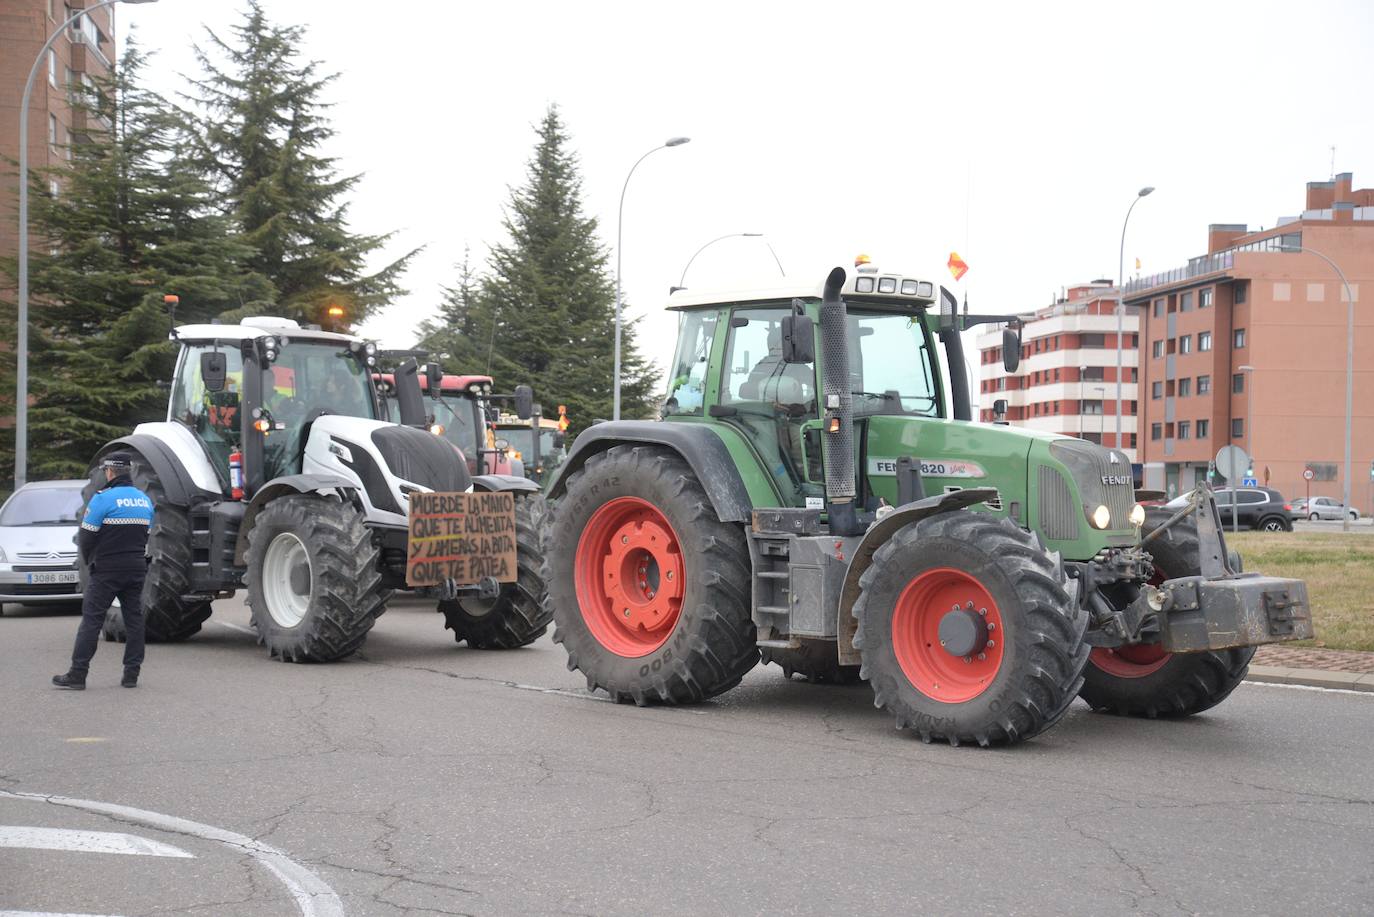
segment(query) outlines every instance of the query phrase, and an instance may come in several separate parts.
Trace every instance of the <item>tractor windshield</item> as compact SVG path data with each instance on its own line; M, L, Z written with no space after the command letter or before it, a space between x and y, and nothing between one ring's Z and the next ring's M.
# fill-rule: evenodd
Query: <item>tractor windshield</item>
M264 446L264 458L268 478L301 472L307 425L322 415L336 415L369 419L377 419L377 407L372 392L370 374L355 353L334 343L290 340L267 370L263 400L279 432L271 432Z
M438 403L430 401L436 422L444 427L444 437L463 451L466 456L472 457L479 444L475 430L475 417L474 406L470 398L464 396L444 395Z
M912 414L935 416L939 415L939 403L929 339L920 315L885 312L867 312L851 307L848 311L849 364L856 415L891 414Z

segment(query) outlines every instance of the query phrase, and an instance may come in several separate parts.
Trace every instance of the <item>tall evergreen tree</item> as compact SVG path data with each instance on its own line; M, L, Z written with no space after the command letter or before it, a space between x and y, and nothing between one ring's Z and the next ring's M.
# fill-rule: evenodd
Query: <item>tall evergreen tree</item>
M167 394L156 382L170 378L176 348L168 341L170 321L163 302L165 293L180 296L179 321L202 321L271 294L271 285L246 265L253 249L231 233L229 223L212 209L210 190L183 156L182 121L164 99L138 83L145 58L132 39L110 78L90 90L73 88L76 109L85 115L85 134L74 139L69 165L32 178L34 244L31 263L30 390L37 402L30 408L29 463L33 478L82 476L98 447L142 422L165 415ZM2 460L12 463L12 450Z
M221 194L226 208L256 252L249 264L276 285L277 312L305 321L320 321L331 304L344 307L349 324L356 324L404 291L396 285L414 251L369 274L365 262L393 236L352 233L347 224L348 205L340 199L355 187L361 176L339 176L335 159L319 152L334 134L320 96L338 74L321 75L319 62L300 62L299 51L305 29L269 23L258 0L249 0L247 11L228 42L208 29L209 48L195 48L205 76L196 82L204 142L199 161Z
M464 246L463 262L457 264L458 280L455 286L442 288L443 295L438 318L421 322L418 346L436 356L448 371L464 373L485 373L489 359L493 326L489 315L479 307L479 281L472 268L470 247Z
M478 336L490 334L491 371L502 388L529 381L548 411L557 403L567 404L575 432L595 419L611 417L613 396L614 282L608 267L609 253L597 237L597 220L584 214L578 165L556 106L550 106L536 130L538 142L527 167L525 185L512 191L503 224L510 240L492 248L488 273L482 277L468 313L475 318L472 327ZM622 335L622 414L630 418L649 416L654 408L656 372L638 352L634 323L625 323Z

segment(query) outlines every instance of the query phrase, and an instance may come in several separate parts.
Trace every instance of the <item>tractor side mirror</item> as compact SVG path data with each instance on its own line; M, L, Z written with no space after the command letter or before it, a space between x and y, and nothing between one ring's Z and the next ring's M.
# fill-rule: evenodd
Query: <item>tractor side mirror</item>
M441 395L444 374L441 365L436 362L428 362L425 366L425 375L428 392L432 398L438 399Z
M532 388L527 385L518 385L515 389L515 403L517 416L522 420L529 420L533 414L533 395Z
M994 423L1004 424L1008 410L1008 401L1005 399L996 399L993 404Z
M1014 373L1019 366L1022 344L1019 326L1015 328L1009 326L1003 329L1003 340L1002 344L1004 369L1009 373Z
M558 431L553 434L552 441L552 445L554 449L563 449L566 443L566 433L562 431Z
M783 317L781 329L783 363L794 364L813 363L815 359L814 336L814 323L810 316L795 314Z
M217 351L201 353L200 360L201 377L207 391L212 392L219 392L224 389L227 377L227 358L224 352Z

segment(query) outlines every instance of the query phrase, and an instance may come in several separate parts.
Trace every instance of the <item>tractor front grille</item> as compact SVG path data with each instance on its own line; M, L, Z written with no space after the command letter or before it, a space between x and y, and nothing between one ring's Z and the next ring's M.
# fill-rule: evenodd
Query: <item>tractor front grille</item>
M1058 440L1050 445L1050 453L1068 468L1078 488L1080 498L1085 512L1090 512L1098 506L1104 504L1109 508L1111 529L1131 529L1129 514L1135 503L1131 464L1123 453L1080 440Z
M1043 537L1050 540L1073 540L1079 538L1079 522L1083 514L1081 506L1074 498L1072 491L1063 475L1053 467L1041 464L1038 474L1040 531Z

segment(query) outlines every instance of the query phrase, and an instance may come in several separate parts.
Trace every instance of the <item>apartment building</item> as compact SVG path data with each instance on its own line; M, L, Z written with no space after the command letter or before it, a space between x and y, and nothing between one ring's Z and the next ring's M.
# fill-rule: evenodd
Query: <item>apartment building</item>
M1209 475L1209 463L1221 446L1240 445L1253 457L1253 478L1293 499L1309 492L1303 471L1312 470L1311 495L1341 496L1345 434L1347 323L1349 302L1355 302L1352 501L1366 513L1374 509L1374 318L1368 295L1374 292L1374 189L1354 190L1351 172L1308 184L1302 214L1279 219L1272 228L1253 230L1241 224L1212 224L1208 229L1208 252L1173 270L1127 283L1125 303L1140 314L1140 450L1145 486L1178 494ZM1335 270L1320 257L1297 248L1318 252L1332 260L1349 282L1349 297Z
M75 110L71 102L74 88L110 73L115 52L113 6L85 14L55 42L40 63L30 97L28 124L28 153L30 169L39 172L66 162L70 146L92 128L84 112ZM0 156L18 161L20 112L25 82L46 40L67 18L88 4L81 0L0 0ZM0 171L0 257L15 257L18 243L16 170L12 167ZM61 194L61 177L46 178L50 192Z
M993 405L999 398L1007 401L1006 421L1019 426L1078 437L1124 451L1136 463L1137 434L1136 421L1139 316L1131 309L1122 317L1124 350L1122 355L1121 436L1117 437L1117 290L1110 280L1098 280L1069 288L1054 303L1024 316L1022 361L1015 374L1008 374L1003 367L1001 328L981 333L976 339L980 356L979 379L980 419L994 420Z

